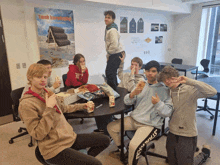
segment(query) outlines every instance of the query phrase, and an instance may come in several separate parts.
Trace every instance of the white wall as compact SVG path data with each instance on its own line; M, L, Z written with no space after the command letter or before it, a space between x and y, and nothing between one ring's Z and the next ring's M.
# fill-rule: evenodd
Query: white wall
M174 16L174 20L173 39L173 49L172 58L178 57L183 59L183 64L196 65L197 55L199 37L201 20L202 8L202 4L192 5L192 10L191 14L186 14L178 15Z
M41 0L37 1L31 0L2 0L0 3L4 29L9 66L12 89L14 89L26 85L26 75L27 69L31 64L36 62L40 59L37 35L37 30L34 11L34 7L39 7L60 9L73 10L74 16L75 35L76 53L81 53L85 55L87 67L88 67L90 76L89 79L89 83L99 83L103 82L103 78L100 75L104 73L106 65L106 56L104 41L104 31L105 27L103 11L108 10L114 10L117 17L115 22L119 25L120 21L120 16L124 16L128 17L129 21L133 18L138 19L143 18L145 22L144 27L144 34L121 34L121 40L125 48L127 55L125 62L125 68L129 67L131 59L136 56L141 57L145 63L152 59L160 61L170 62L172 49L173 16L165 12L161 12L144 9L130 8L122 8L118 6L85 2L87 3L81 3L78 1L72 4L64 3L57 3ZM168 25L168 32L151 32L150 27L151 23L164 23ZM68 71L68 67L65 68L53 69L53 74L60 76ZM155 36L163 36L164 38L163 44L155 44ZM131 42L133 36L140 40L139 46L132 45ZM27 68L16 69L16 63L25 63L27 64ZM152 38L152 42L148 44L143 40L148 37ZM149 51L151 54L144 54L144 51ZM171 51L167 51L170 47Z

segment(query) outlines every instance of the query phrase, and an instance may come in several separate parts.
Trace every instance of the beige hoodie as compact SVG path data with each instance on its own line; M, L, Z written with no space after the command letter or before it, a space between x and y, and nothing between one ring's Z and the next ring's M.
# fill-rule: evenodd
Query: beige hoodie
M52 158L65 149L71 147L74 143L77 136L72 127L67 121L64 116L62 112L73 112L78 110L83 109L83 104L65 105L57 99L57 107L62 111L61 114L57 112L55 108L48 108L44 102L30 94L26 94L20 99L19 112L21 118L24 122L27 128L28 133L35 139L38 141L38 146L40 151L42 155L45 160ZM43 99L44 97L45 93L44 89L40 95Z

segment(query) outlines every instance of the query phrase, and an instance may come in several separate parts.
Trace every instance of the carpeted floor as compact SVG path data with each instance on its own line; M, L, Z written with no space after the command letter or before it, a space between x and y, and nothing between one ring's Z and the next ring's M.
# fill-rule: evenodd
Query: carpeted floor
M10 138L18 134L18 129L20 126L24 126L22 122L13 122L0 126L0 154L1 156L0 161L0 165L40 165L35 156L34 152L36 145L32 147L28 147L28 143L30 142L30 136L26 135L15 140L13 144L9 144L8 142ZM198 139L198 146L201 150L203 144L209 144L211 147L211 158L204 164L209 165L218 165L220 160L219 156L220 152L220 121L218 121L216 135L214 136L210 135L212 134L213 120L209 120L209 114L205 112L197 112L197 120L199 136ZM96 127L94 119L85 119L83 124L80 124L80 119L73 119L68 122L73 126L75 133L88 133L93 131ZM116 145L112 141L110 146L104 151L96 157L105 165L123 165L118 158L113 158L108 154L116 149ZM152 149L153 152L156 152L161 154L166 155L165 145L166 137L164 136L157 141L155 141L155 149ZM149 163L152 165L166 165L165 160L159 158L151 157L149 155ZM138 165L146 165L145 158L140 158ZM209 103L211 107L215 107L215 102L210 101ZM125 142L128 143L128 139L125 138ZM199 104L202 105L202 101L199 101Z

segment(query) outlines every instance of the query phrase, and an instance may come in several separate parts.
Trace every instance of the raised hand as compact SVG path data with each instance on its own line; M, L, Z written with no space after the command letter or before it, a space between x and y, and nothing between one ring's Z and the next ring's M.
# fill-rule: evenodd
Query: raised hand
M135 71L136 71L136 67L134 66L131 70L131 75L134 75Z
M124 63L125 56L125 52L123 51L122 53L121 51L122 57L119 56L119 57L122 63L123 61Z
M182 83L182 84L186 83L186 82L188 78L184 76L180 76L178 77L172 77L172 79L170 81L173 83Z
M48 107L53 108L57 103L56 98L56 94L51 95L53 96L48 97L48 93L45 93L45 95L46 107Z
M160 100L159 96L158 96L156 92L155 96L152 96L152 104L157 104Z
M59 87L60 87L61 83L61 81L60 80L56 80L53 85L53 88L55 89Z

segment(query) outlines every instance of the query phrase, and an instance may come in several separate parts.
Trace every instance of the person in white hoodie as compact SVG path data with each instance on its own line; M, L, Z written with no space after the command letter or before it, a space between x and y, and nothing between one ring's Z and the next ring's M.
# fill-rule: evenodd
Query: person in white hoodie
M120 42L120 36L118 32L118 27L114 22L114 21L116 17L114 12L112 11L105 11L104 13L105 17L105 21L106 27L105 32L105 36L104 41L105 39L105 44L107 55L106 54L107 60L107 64L105 72L107 80L107 84L112 87L116 92L117 90L117 84L118 86L117 77L117 69L118 69L121 62L120 58L118 57L122 57L122 54L120 54L124 51L121 43Z
M169 133L167 137L167 141L166 146L168 157L168 161L170 165L199 165L206 161L206 160L210 155L210 148L208 145L204 145L201 153L194 159L194 154L196 150L197 144L197 139L198 133L196 124L196 120L197 98L204 98L211 97L217 94L216 89L209 85L203 82L191 79L187 77L183 76L179 76L178 71L174 68L170 66L165 66L159 75L158 81L162 82L171 89L171 93L172 101L174 106L174 110L169 122Z
M140 156L141 151L145 145L158 135L163 124L164 118L168 117L172 114L173 110L173 106L171 98L169 93L169 89L162 83L158 83L157 78L156 78L160 70L160 64L156 61L151 61L146 64L145 69L145 74L147 78L147 82L140 81L135 89L130 93L125 96L124 101L125 105L134 105L134 109L129 116L124 118L124 130L136 130L134 137L131 140L129 144L128 161L128 165L136 165ZM118 151L122 150L121 145L121 137L120 133L121 127L121 120L119 119L108 124L107 128L110 135L118 147ZM145 86L141 89L138 87L140 83L144 83Z

